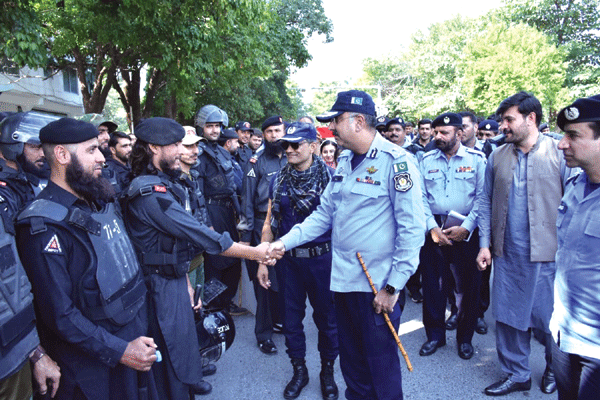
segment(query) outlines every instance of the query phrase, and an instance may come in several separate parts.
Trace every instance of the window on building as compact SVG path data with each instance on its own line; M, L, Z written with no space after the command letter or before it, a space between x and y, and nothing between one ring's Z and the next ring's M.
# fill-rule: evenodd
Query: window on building
M78 94L79 92L78 88L79 84L76 71L70 68L68 68L63 70L63 77L64 91L71 93Z

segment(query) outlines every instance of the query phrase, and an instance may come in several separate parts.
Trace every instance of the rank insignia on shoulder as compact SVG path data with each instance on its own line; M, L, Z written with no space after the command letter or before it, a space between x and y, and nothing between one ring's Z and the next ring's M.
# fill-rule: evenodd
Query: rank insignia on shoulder
M376 148L372 149L368 156L368 158L376 158L378 151L378 150L379 149Z
M256 177L253 167L247 174L248 177Z
M7 183L3 181L0 181L0 186L7 186Z
M153 189L155 192L166 193L167 191L166 187L161 185L154 185Z
M374 181L370 176L366 176L364 179L358 178L356 178L356 181L359 182L375 185L380 185L380 181Z
M334 175L331 180L333 181L331 182L341 182L343 180L343 176L341 175Z
M413 184L409 173L402 173L394 175L394 186L396 190L401 192L405 192L412 188Z
M44 249L44 252L54 254L62 254L62 249L57 236L58 235L54 234Z
M372 174L378 171L378 169L373 166L371 166L366 169L369 174Z
M394 173L396 173L403 172L408 170L407 163L405 162L401 162L393 165L393 169Z

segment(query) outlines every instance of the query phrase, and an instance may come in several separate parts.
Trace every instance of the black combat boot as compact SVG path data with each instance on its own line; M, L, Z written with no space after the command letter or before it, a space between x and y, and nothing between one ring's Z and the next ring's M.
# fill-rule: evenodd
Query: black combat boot
M321 359L322 367L320 375L320 380L322 395L323 399L328 400L338 400L338 388L335 382L334 377L334 366L335 360Z
M293 399L298 398L303 388L308 384L309 380L308 371L305 364L305 359L292 359L291 362L293 366L294 373L292 378L286 386L283 394L285 399Z

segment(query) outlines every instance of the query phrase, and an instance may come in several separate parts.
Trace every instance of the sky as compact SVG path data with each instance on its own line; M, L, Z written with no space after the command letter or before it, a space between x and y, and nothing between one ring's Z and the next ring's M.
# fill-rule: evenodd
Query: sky
M355 82L362 74L362 61L366 58L378 58L390 54L398 54L410 44L411 35L420 30L425 31L432 23L444 21L458 15L473 17L481 16L488 11L501 5L501 0L455 0L451 1L441 0L321 0L326 14L333 24L333 42L325 44L323 36L309 38L308 49L313 58L306 67L293 73L291 78L299 87L307 89L304 101L309 101L313 94L308 89L319 86L320 82L344 81Z

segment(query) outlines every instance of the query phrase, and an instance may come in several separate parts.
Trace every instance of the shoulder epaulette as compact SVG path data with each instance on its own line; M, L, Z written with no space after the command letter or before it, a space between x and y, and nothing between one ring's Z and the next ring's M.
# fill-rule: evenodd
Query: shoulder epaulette
M468 153L475 154L485 158L485 154L481 151L476 149L470 148L469 148L465 146Z

